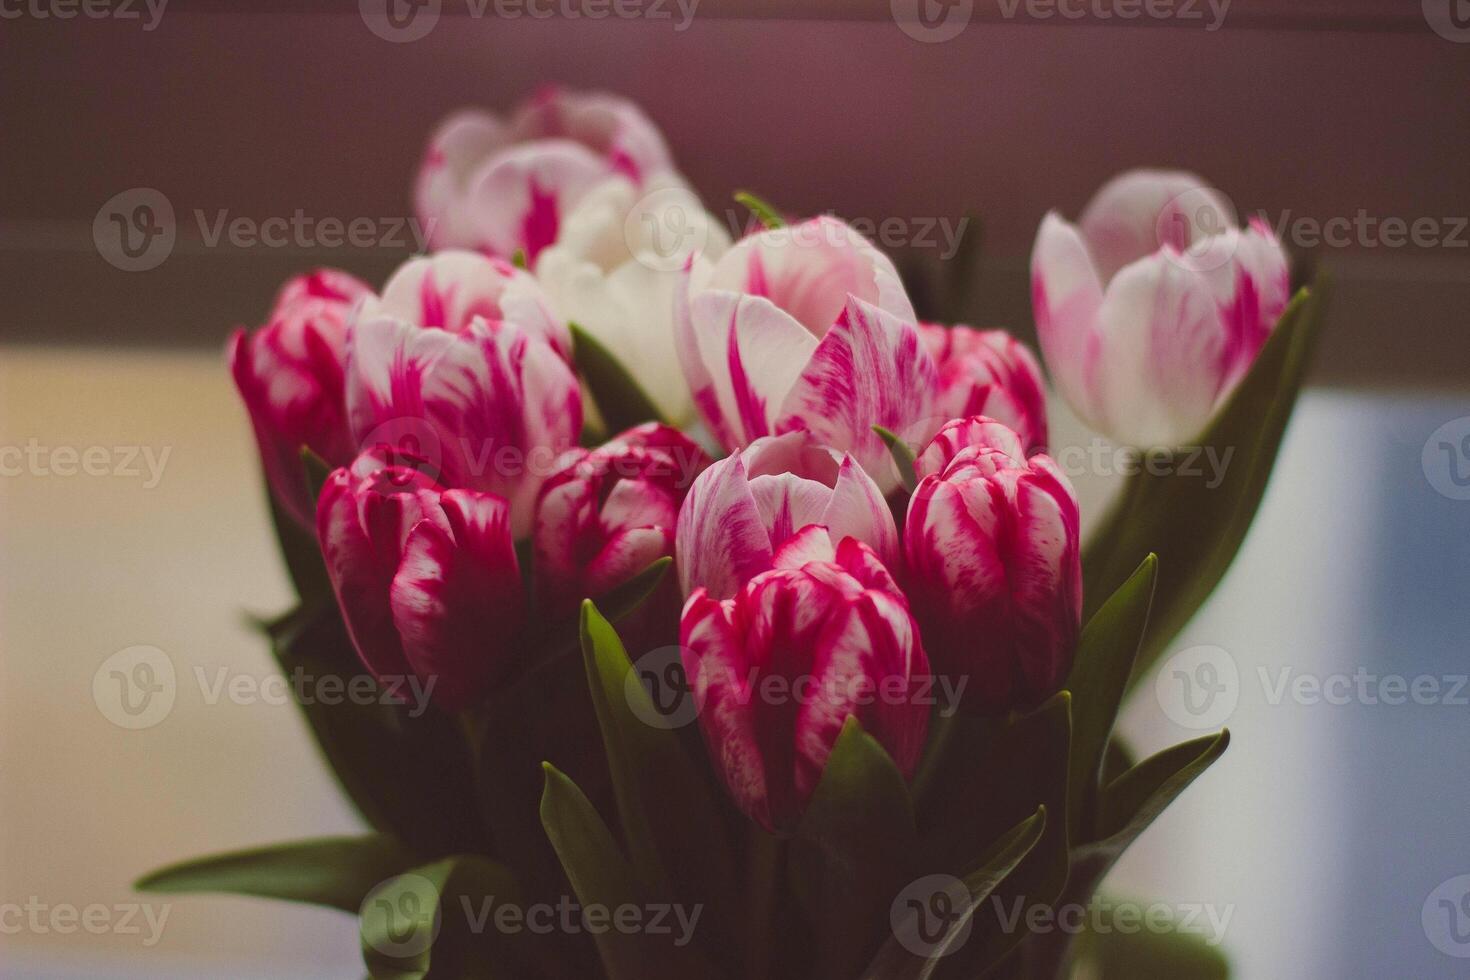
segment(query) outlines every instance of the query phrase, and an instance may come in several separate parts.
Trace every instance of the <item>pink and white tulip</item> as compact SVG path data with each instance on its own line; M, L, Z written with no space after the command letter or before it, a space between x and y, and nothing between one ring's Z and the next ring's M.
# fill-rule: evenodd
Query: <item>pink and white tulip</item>
M677 562L681 586L686 597L702 587L714 599L732 598L746 581L774 566L775 555L801 528L818 524L830 534L833 545L850 536L870 546L883 564L893 566L899 557L899 541L892 513L878 485L852 457L819 444L809 433L800 431L758 439L742 450L715 463L695 481L679 513L676 542Z
M405 682L415 676L437 704L451 711L475 703L512 668L517 649L515 639L523 613L523 588L509 526L509 507L501 496L465 490L447 490L432 480L416 462L380 448L331 473L319 497L316 524L325 562L347 629L364 664L388 689L406 697Z
M775 555L775 567L747 583L734 598L717 599L700 589L689 598L681 621L683 660L712 760L739 809L769 830L783 834L795 828L818 783L846 719L853 716L888 752L906 779L913 777L927 734L929 709L914 686L929 671L923 643L902 593L874 551L854 538L845 538L834 548L825 529L810 527L789 540Z
M646 423L624 433L594 450L578 452L573 462L546 482L538 505L534 541L538 596L551 609L571 610L583 598L596 598L629 581L659 558L672 555L680 505L697 475L711 463L708 456L698 445L676 430L657 423ZM678 601L671 577L666 586Z
M462 110L444 121L432 138L415 185L416 209L433 248L471 248L508 258L520 249L531 261L558 237L561 222L586 192L610 174L622 174L637 182L672 169L670 155L660 132L635 104L616 96L547 88L528 101L508 121L479 110Z
M352 435L364 449L382 445L408 450L423 458L442 485L496 494L509 503L511 529L518 540L530 533L537 496L544 479L561 467L563 454L575 446L581 429L581 395L576 377L552 345L507 321L490 321L476 315L460 332L421 328L387 315L357 321L349 338L346 394Z
M551 302L531 274L503 260L463 250L448 250L406 261L387 281L380 296L365 299L356 320L387 317L425 329L440 329L455 333L466 330L477 317L492 326L511 321L524 331L549 343L565 360L571 357L571 337L566 321L555 313Z
M1289 296L1288 259L1266 223L1254 218L1244 230L1237 227L1229 203L1192 174L1134 170L1115 179L1099 191L1076 227L1052 211L1042 221L1031 259L1033 304L1041 348L1055 384L1086 424L1122 443L1143 447L1181 445L1199 436L1248 370L1283 312Z
M921 336L936 364L938 373L935 415L951 419L982 415L1004 423L1018 433L1028 454L1046 449L1048 437L1044 384L1038 362L1028 348L1002 329L979 330L963 325L948 327L935 324L920 324Z
M253 334L238 328L228 342L227 357L235 383L248 410L271 491L286 514L307 529L313 525L313 508L300 453L303 445L333 465L345 465L354 456L354 444L347 425L343 383L345 338L352 309L371 292L368 286L346 273L324 268L290 280L281 289L267 323Z
M560 315L574 322L608 349L652 400L665 420L682 425L694 420L693 406L674 347L674 295L685 263L712 261L729 249L729 237L716 218L708 213L690 188L675 174L662 174L639 184L622 175L609 176L591 190L562 222L556 242L542 251L535 263L536 276Z
M992 419L970 418L947 423L917 458L920 481L910 501L904 533L908 591L937 674L966 680L965 707L989 713L1034 705L1059 689L1069 672L1079 633L1082 601L1078 503L1070 481L1047 454L1028 456L1016 432Z
M926 438L933 431L916 433L932 416L936 374L934 363L919 337L915 314L891 261L849 226L830 217L818 217L793 226L766 230L742 239L710 268L690 267L677 299L675 329L680 360L696 406L718 441L734 450L767 435L805 429L830 448L851 453L887 493L898 484L885 444L871 429L877 424L910 438Z

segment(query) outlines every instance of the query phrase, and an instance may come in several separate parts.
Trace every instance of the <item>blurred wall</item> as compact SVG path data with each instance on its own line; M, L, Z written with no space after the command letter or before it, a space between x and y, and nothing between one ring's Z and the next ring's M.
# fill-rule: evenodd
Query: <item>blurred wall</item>
M140 19L0 19L3 153L0 157L0 327L4 340L217 345L232 324L259 319L278 280L303 265L333 262L377 281L411 250L409 235L363 247L322 248L310 232L287 247L211 245L207 233L219 218L373 219L385 233L408 213L408 186L425 137L442 114L467 103L505 108L546 80L615 90L641 101L666 132L683 166L715 210L729 209L732 188L751 187L794 212L828 210L874 223L896 219L895 251L942 270L953 232L968 213L983 218L984 252L969 317L1027 330L1026 256L1039 218L1051 206L1073 216L1108 175L1140 163L1188 166L1208 176L1245 212L1281 223L1296 252L1330 264L1339 282L1332 337L1318 367L1320 381L1463 384L1470 358L1459 332L1470 297L1470 100L1470 45L1440 36L1416 3L1233 0L1219 18L1198 0L1199 19L1125 21L1032 16L1055 0L976 0L956 37L938 44L889 14L914 0L790 3L701 0L687 22L674 0L664 0L667 19L472 17L466 0L439 0L443 13L421 40L392 44L368 29L371 0L263 7L173 0L153 25L139 0ZM120 272L97 256L91 223L112 196L140 186L163 192L177 215L180 236L166 262L145 273ZM1385 220L1432 222L1420 243L1391 244L1378 231ZM1311 247L1311 222L1357 221L1338 247Z

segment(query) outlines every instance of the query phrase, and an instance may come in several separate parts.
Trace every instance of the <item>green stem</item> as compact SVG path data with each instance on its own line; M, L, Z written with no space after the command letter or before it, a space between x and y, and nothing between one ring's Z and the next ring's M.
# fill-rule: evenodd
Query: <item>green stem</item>
M750 980L768 980L770 973L770 961L774 939L775 911L785 842L753 825L750 840L747 906L751 915L745 939L748 951L746 977Z
M941 766L944 753L956 729L958 716L957 706L940 704L931 718L928 745L912 784L911 795L916 809L921 806Z

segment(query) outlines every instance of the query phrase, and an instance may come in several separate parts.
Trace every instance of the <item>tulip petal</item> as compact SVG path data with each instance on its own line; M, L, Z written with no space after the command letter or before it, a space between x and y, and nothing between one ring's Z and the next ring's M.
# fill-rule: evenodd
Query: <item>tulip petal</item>
M1043 218L1031 258L1032 299L1039 343L1052 378L1073 409L1091 426L1099 429L1103 403L1097 390L1101 352L1097 317L1103 302L1103 286L1080 232L1052 211Z
M469 206L474 214L474 224L481 247L505 259L521 249L532 263L542 249L556 241L562 216L608 171L605 163L583 145L566 139L549 139L515 146L495 155L475 177L469 191Z
M451 710L466 706L482 696L491 682L505 671L514 646L506 640L516 632L522 600L521 583L510 532L507 502L492 495L452 490L443 493L442 504L449 529L429 520L420 521L410 532L389 595L393 623L402 639L404 654L418 678L435 683L434 699Z
M744 641L733 623L734 601L717 601L700 589L690 596L682 615L680 641L685 669L712 761L739 808L769 829L772 825L765 760L756 735L759 720L753 708L757 695L751 687L756 678L746 662Z
M1101 342L1096 385L1106 409L1104 432L1135 446L1176 445L1199 435L1211 416L1223 388L1223 364L1226 351L1223 318L1206 276L1188 269L1175 254L1164 252L1124 267L1110 284L1099 314Z
M937 376L933 360L921 344L916 326L853 296L821 342L781 407L778 431L806 430L823 444L852 453L885 494L898 486L899 476L891 464L888 447L872 428L877 425L907 435L930 418Z
M1079 226L1102 281L1108 281L1125 266L1168 245L1183 253L1200 239L1220 234L1235 224L1235 212L1229 201L1192 172L1135 168L1117 176L1098 190L1080 217Z
M834 544L841 544L850 538L869 544L881 563L896 567L899 557L899 539L892 512L877 485L851 455L844 455L835 484L819 522L829 528Z
M734 595L743 583L771 566L772 552L770 538L765 528L741 460L738 454L715 463L696 480L680 511L676 536L677 561L682 591L688 595L701 586L714 598L727 598Z
M364 664L377 676L402 676L409 668L389 610L388 595L396 567L396 554L387 563L381 560L359 520L357 504L351 492L352 478L347 470L339 469L330 474L320 493L317 514L317 530L325 564L349 634Z

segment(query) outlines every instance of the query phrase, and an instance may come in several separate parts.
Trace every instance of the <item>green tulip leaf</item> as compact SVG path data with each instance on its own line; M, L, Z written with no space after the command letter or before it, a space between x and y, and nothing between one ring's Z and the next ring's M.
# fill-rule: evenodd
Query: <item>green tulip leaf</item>
M581 644L593 703L612 776L620 824L633 867L642 883L657 891L672 891L682 902L707 906L706 938L712 938L734 921L741 903L735 888L739 879L724 832L724 818L717 800L711 796L712 786L687 753L679 733L680 721L693 722L693 704L656 705L611 623L589 599L581 606ZM681 661L653 665L661 683L671 668L682 676ZM678 699L692 699L693 693L675 677L673 695ZM735 936L723 935L728 950L736 948ZM678 648L665 648L676 657Z
M291 842L190 860L156 870L138 881L135 887L141 891L184 894L206 892L256 896L331 907L356 914L367 894L382 881L413 866L415 857L397 841L381 834L355 837L339 837Z
M1013 718L972 718L958 714L943 760L919 816L919 830L926 866L933 868L977 867L989 845L1044 805L1049 816L1040 840L996 891L994 900L975 912L974 937L948 957L942 975L953 969L959 975L975 974L1001 959L1024 937L1014 928L1006 928L999 911L1050 905L1063 890L1069 875L1068 795L1072 696L1064 689L1030 713Z
M599 906L612 909L630 905L645 908L648 892L640 885L635 869L629 864L607 826L577 785L548 763L544 767L546 781L540 809L544 829L582 906ZM684 980L688 977L716 976L714 969L700 957L687 935L676 928L670 933L632 932L609 929L594 936L608 980ZM700 920L693 920L696 933Z
M1075 974L1096 980L1135 980L1142 977L1166 977L1172 980L1227 980L1230 973L1229 963L1221 950L1201 936L1177 931L1161 932L1133 927L1120 929L1104 909L1121 903L1114 899L1108 899L1101 903L1099 929L1089 928L1078 937L1072 965ZM1142 903L1130 902L1135 908Z
M575 365L585 381L609 432L617 433L647 421L663 421L657 406L617 358L594 336L576 323L571 323Z
M928 980L954 945L969 938L968 929L975 912L1039 842L1044 832L1047 818L1047 809L1043 806L996 841L977 869L964 877L963 882L970 899L958 913L948 918L938 938L925 944L930 948L926 956L908 948L897 935L891 937L863 975L864 980Z
M874 425L871 430L880 437L888 448L899 476L901 485L907 492L912 493L917 486L916 455L912 447L896 434L880 425Z
M381 882L367 894L360 911L360 936L364 961L372 980L519 980L536 974L525 932L500 928L496 909L524 907L518 885L507 870L479 855L456 855L397 874Z
M912 876L916 842L915 818L905 779L889 755L852 715L846 720L790 846L790 866L793 889L815 930L816 976L835 979L853 976L872 956L876 941L887 932L888 910L894 896Z
M1101 771L1109 740L1138 649L1145 634L1158 566L1157 557L1150 553L1134 573L1088 621L1082 632L1074 664L1066 688L1072 692L1072 748L1070 760L1070 832L1073 840L1086 839L1096 818Z
M740 190L733 195L734 199L748 209L767 230L785 227L786 223L777 209L756 195L748 191Z
M1136 662L1131 683L1135 685L1220 582L1239 549L1259 505L1296 400L1323 316L1327 282L1321 280L1292 299L1250 371L1199 440L1197 447L1163 454L1164 466L1145 467L1129 479L1117 503L1083 550L1084 592L1087 619L1124 583L1138 562L1151 552L1158 552L1160 566L1149 631ZM1214 486L1212 469L1199 461L1212 459L1224 471Z

